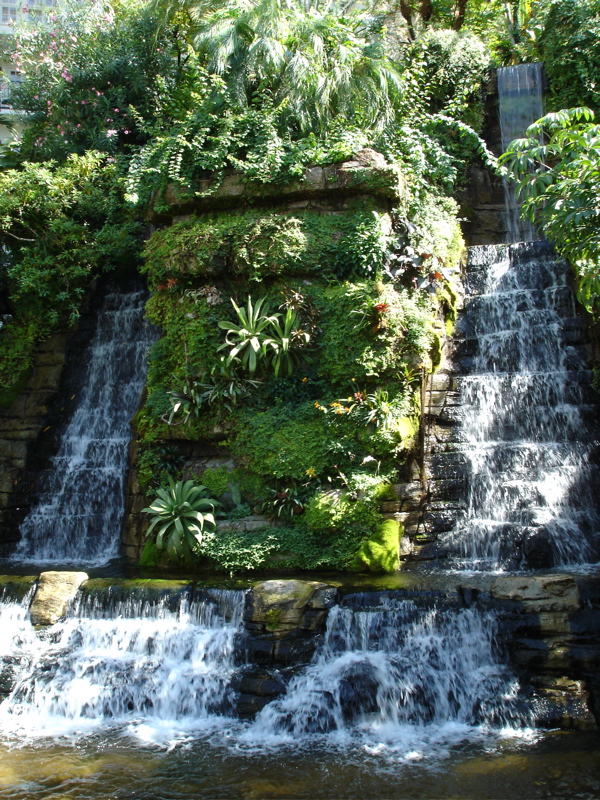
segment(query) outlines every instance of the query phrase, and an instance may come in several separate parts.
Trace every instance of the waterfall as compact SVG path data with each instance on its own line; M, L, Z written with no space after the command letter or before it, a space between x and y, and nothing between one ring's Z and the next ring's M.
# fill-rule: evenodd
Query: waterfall
M600 528L597 453L597 397L591 387L592 372L586 369L582 322L576 318L573 296L567 284L568 266L543 242L470 248L466 277L467 296L459 334L468 357L461 362L467 374L460 377L460 421L453 454L466 464L469 482L466 511L443 542L463 567L493 569L578 564L597 559L596 545Z
M498 658L496 621L492 613L417 603L413 600L367 594L355 597L334 608L329 615L324 644L311 665L291 681L287 694L264 708L244 738L263 743L300 742L313 734L332 733L343 740L346 735L357 736L370 746L383 743L387 746L404 748L449 734L458 738L474 725L500 729L528 725L533 718L519 697L519 683Z
M527 127L543 116L543 68L541 63L533 63L497 69L498 83L499 109L502 147L503 153L513 139L524 137ZM517 201L513 187L505 177L503 178L506 208L507 242L533 241L540 238L532 223L520 218L520 205Z
M52 458L51 469L44 472L39 482L36 502L21 525L21 540L14 555L15 560L51 563L90 564L107 562L118 555L120 532L124 510L128 452L131 435L130 421L138 406L146 375L146 355L152 340L152 329L144 321L145 292L139 290L127 293L108 293L99 312L95 334L87 352L83 354L85 374L80 399L62 434L57 455Z
M165 737L172 730L202 730L226 721L231 710L232 694L228 684L234 668L234 645L241 621L244 604L244 591L211 590L196 598L187 591L173 597L115 596L103 594L98 597L82 595L72 608L66 620L34 635L31 625L11 607L2 609L2 613L18 617L14 625L13 640L21 642L15 652L21 655L16 684L10 695L0 707L0 726L5 737L32 738L65 734L89 734L101 727L116 726L142 738Z
M235 678L246 670L242 623L246 593L241 590L201 590L153 594L116 588L79 595L64 621L35 633L23 612L24 604L0 605L0 620L12 619L11 644L0 655L0 675L4 656L10 652L15 673L12 692L0 706L0 728L4 742L60 736L88 736L107 729L155 744L222 731L241 747L309 741L312 734L327 734L374 747L383 742L400 749L429 741L452 743L477 731L498 732L530 725L534 717L521 696L518 680L504 664L494 614L474 608L440 607L428 598L421 602L380 593L349 596L330 612L324 639L311 664L295 669L284 697L270 702L251 723L236 720Z

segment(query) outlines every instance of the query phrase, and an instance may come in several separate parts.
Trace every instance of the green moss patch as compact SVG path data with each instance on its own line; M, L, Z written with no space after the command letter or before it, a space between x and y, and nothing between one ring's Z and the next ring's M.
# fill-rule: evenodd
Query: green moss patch
M394 573L399 567L399 546L402 530L400 524L394 520L384 520L378 527L373 535L364 541L353 560L351 567L351 571L365 571L373 573Z

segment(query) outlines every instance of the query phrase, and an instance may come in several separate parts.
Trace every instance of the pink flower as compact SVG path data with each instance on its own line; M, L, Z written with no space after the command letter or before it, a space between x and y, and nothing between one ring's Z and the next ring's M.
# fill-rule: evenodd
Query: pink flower
M117 135L117 130L115 129L110 129L106 131L106 134L107 138L113 137L113 136Z
M119 109L118 108L114 108L114 112L117 113L119 113Z

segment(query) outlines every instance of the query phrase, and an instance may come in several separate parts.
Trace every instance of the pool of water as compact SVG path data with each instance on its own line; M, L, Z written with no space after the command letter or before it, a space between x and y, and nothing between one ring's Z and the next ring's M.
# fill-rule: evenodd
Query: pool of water
M0 745L0 797L18 800L62 800L66 798L97 800L179 800L185 798L239 800L324 798L384 800L449 798L532 800L536 798L598 798L600 794L600 738L597 734L549 732L527 741L511 739L460 744L429 757L427 753L392 753L384 747L378 750L316 742L307 748L285 747L272 750L241 749L238 743L228 741L227 729L207 737L185 739L160 747L108 732L78 741L56 741L17 746Z

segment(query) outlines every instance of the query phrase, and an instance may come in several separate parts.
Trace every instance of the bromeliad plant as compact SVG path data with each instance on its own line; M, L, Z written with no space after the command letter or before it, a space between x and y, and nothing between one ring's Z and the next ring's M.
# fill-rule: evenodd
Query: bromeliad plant
M252 375L256 372L258 364L267 355L267 344L269 337L266 329L278 318L274 315L260 314L267 298L261 298L254 306L249 296L246 308L238 306L232 297L231 301L238 318L238 323L222 320L218 323L220 328L227 331L226 342L218 348L219 351L229 349L225 362L228 367L240 362L243 368Z
M393 422L394 418L394 409L387 390L376 389L372 392L357 389L353 386L353 392L348 398L340 398L337 402L330 404L334 409L336 413L346 413L359 419L362 424L383 430L388 430Z
M301 330L298 314L289 307L283 320L283 326L280 322L280 315L276 314L276 318L271 325L271 334L266 343L271 366L276 377L291 377L297 364L301 357L299 352L293 348L309 345L310 337L308 332ZM310 357L304 354L304 360L311 361Z
M308 497L311 493L307 490L306 485L293 482L288 485L268 489L269 497L261 504L261 510L272 518L291 517L302 514Z
M214 515L221 503L209 497L207 488L202 485L195 485L193 481L175 482L169 476L169 485L158 489L156 498L150 506L141 511L152 516L146 535L148 537L156 528L156 544L159 549L165 548L169 557L175 561L182 560L189 562L199 553L204 530L213 530L216 526Z
M234 368L238 364L253 376L261 362L273 370L275 377L290 377L300 359L299 349L307 346L311 338L309 333L301 328L300 317L294 309L288 307L284 316L279 312L269 315L262 313L267 298L261 298L254 306L249 296L246 307L239 307L233 299L231 301L238 317L238 322L219 321L219 327L227 331L226 341L218 350L230 349L224 363L226 368ZM304 360L311 360L307 355L303 354Z

